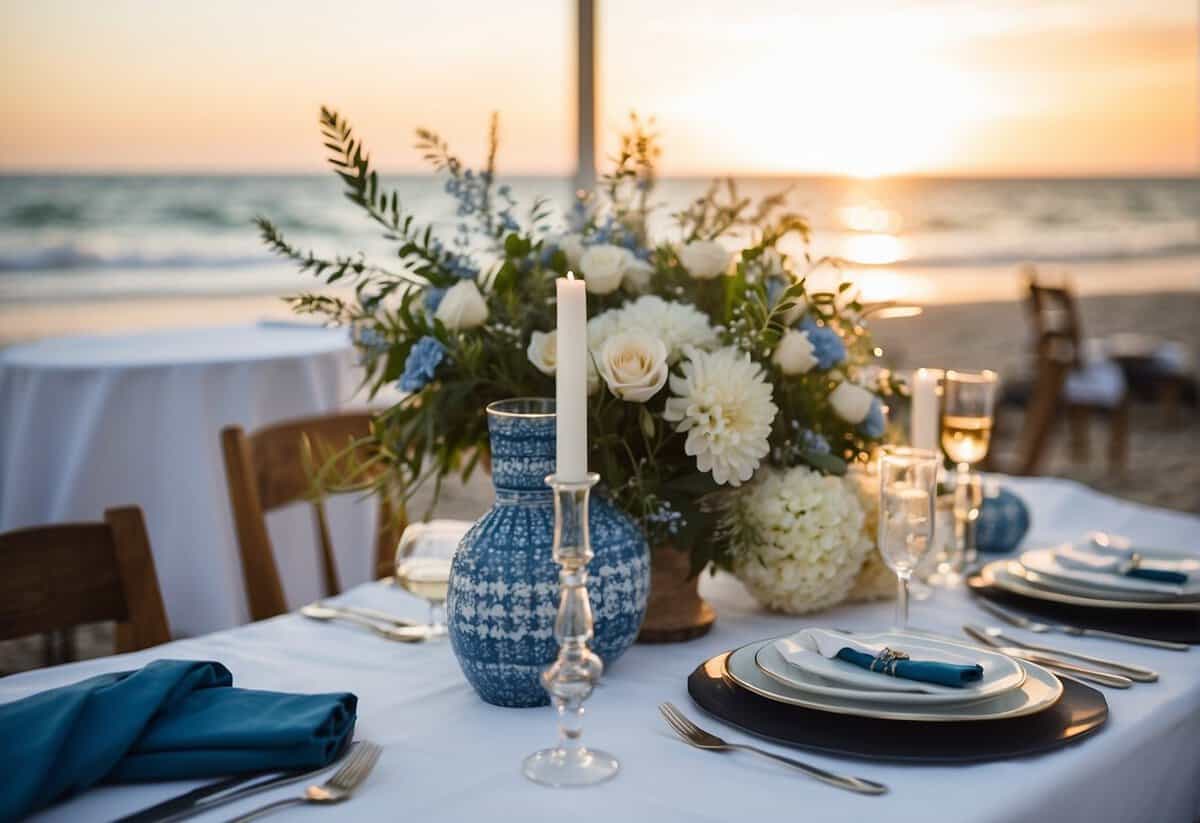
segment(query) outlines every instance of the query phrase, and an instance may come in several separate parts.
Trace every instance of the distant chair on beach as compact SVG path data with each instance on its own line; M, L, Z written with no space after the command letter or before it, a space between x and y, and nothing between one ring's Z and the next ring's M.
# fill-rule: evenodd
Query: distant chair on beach
M313 510L317 532L324 591L327 596L341 592L330 530L322 499L312 495L313 482L304 455L306 441L311 448L315 462L370 434L371 418L369 413L347 413L281 422L248 434L239 426L228 426L220 432L229 492L235 523L251 620L261 620L287 612L287 604L266 523L266 512L293 502L308 501ZM379 512L374 563L376 577L386 576L393 567L395 550L404 525L398 503L389 503L389 496L383 494ZM360 463L369 456L357 455Z
M1084 340L1075 297L1069 285L1049 286L1038 282L1036 268L1028 266L1023 269L1028 289L1028 305L1034 333L1034 385L1030 400L1018 468L1020 474L1036 474L1043 451L1061 411L1066 411L1073 460L1085 463L1089 457L1088 430L1090 419L1096 412L1108 415L1110 420L1109 463L1114 471L1124 470L1128 454L1130 396L1124 373L1119 364L1105 355L1103 340Z

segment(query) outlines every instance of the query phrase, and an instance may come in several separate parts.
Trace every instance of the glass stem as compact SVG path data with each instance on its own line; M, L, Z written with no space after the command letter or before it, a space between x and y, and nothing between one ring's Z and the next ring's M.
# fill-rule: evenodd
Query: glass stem
M897 589L896 612L896 623L898 629L906 629L908 625L909 605L909 598L908 585L910 574L897 573L898 588Z
M969 463L957 463L956 472L955 495L955 519L957 555L957 572L967 562L971 553L969 524L972 499L971 482L971 472Z
M429 613L428 622L431 632L436 633L440 633L444 631L446 627L445 601L429 601Z

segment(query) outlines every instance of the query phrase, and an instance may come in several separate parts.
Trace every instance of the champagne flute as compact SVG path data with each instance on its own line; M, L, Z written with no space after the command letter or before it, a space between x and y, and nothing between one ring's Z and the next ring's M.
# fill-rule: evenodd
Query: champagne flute
M949 370L945 376L941 442L943 450L956 467L955 503L956 543L961 557L968 564L976 561L975 534L974 525L978 518L981 499L978 477L972 477L972 466L983 460L988 453L993 425L995 400L998 378L995 372L988 370L973 372Z
M934 532L937 476L940 457L933 451L909 448L885 447L879 458L880 490L880 511L878 523L878 546L885 563L896 573L898 582L896 612L896 628L903 631L908 625L908 583L914 571L931 547Z
M403 532L397 549L395 563L395 579L397 584L412 594L427 601L429 608L428 622L423 627L428 641L446 636L445 603L447 598L452 558L462 537L470 527L470 523L448 520L435 520L430 522L410 524Z

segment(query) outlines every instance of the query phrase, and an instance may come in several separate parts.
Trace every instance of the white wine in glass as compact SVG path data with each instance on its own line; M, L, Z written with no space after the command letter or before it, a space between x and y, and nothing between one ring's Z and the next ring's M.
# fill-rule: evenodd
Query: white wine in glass
M946 415L942 421L941 443L946 455L956 464L976 464L986 456L989 450L993 421L991 416L963 415Z
M998 378L994 371L967 372L950 370L946 372L943 388L942 446L947 456L956 464L955 503L957 550L962 560L969 564L975 562L974 527L979 515L979 502L975 490L979 485L977 477L972 477L972 467L986 457L990 446Z
M436 520L431 522L410 524L402 535L396 552L395 569L395 580L398 585L429 604L429 617L424 629L428 639L437 639L446 636L445 605L448 594L452 560L460 540L472 524L460 521Z

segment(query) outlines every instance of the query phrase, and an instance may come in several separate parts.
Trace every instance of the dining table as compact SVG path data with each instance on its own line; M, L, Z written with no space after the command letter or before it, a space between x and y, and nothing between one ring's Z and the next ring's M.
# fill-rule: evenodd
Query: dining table
M256 323L49 338L11 346L0 351L0 531L57 523L101 520L106 508L136 504L142 509L173 635L198 635L244 623L249 617L220 443L221 428L238 424L248 432L279 421L336 412L353 406L361 374L347 331L296 321L266 320ZM267 514L285 594L290 603L304 603L321 592L316 586L318 557L312 517L305 505L295 504ZM351 494L331 501L328 513L341 581L355 583L372 579L374 502L358 505Z
M1200 650L1173 651L1090 638L1039 635L1040 642L1154 668L1161 678L1126 690L1104 689L1110 716L1101 728L1062 748L1032 756L972 764L931 765L839 757L764 743L705 714L689 699L686 678L702 661L743 644L810 626L879 631L892 624L892 602L846 603L817 614L798 616L766 612L728 573L704 574L700 590L719 615L711 633L686 643L634 646L608 669L586 708L584 740L619 757L622 769L612 781L583 789L553 790L533 784L520 774L524 756L555 741L554 710L499 708L482 702L463 678L449 643L394 643L352 624L315 622L295 613L130 654L89 660L0 679L0 703L105 672L129 670L159 658L218 660L232 671L236 686L303 692L351 691L359 696L358 737L384 746L378 766L350 800L335 806L292 810L290 819L377 821L407 820L714 821L728 820L929 821L1195 821L1200 815ZM1195 550L1200 517L1119 500L1065 479L997 477L1028 503L1033 523L1024 548L1077 538L1093 528L1119 533L1147 545ZM835 772L865 777L888 785L890 793L877 797L847 793L750 754L708 752L689 747L670 732L657 707L670 700L698 724L732 741L757 743ZM181 793L198 783L102 785L37 813L35 822L112 820ZM930 598L912 603L912 624L920 629L962 639L964 623L995 624L964 586L934 589ZM425 604L385 580L360 585L332 600L421 620ZM195 820L220 821L296 790L288 787L203 814Z

